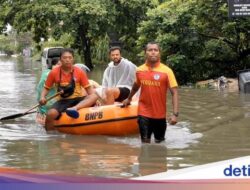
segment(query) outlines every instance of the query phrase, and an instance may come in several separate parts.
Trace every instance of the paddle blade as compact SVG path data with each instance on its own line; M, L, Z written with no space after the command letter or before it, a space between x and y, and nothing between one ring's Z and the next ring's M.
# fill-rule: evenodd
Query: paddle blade
M33 112L24 113L20 113L8 116L1 118L0 121L8 120L13 119L20 117L21 117L28 114L34 113L37 111L33 111Z
M18 113L20 114L16 114L4 117L0 119L1 121L6 120L14 119L20 117L21 117L25 114L23 113Z
M34 113L37 111L32 111L32 112L30 111L40 106L40 104L38 104L34 106L27 111L23 113L20 113L4 117L0 119L0 121L14 119L16 118L21 117L28 114ZM54 98L63 93L63 91L60 91L53 95L48 98L47 97L47 101L48 101Z

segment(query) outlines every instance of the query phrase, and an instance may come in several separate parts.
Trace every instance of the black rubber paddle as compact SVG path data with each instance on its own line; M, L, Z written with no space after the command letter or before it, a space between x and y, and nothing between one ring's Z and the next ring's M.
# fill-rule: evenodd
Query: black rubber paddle
M28 114L34 113L37 111L31 111L34 109L40 106L40 104L38 104L34 106L25 112L11 115L10 116L2 117L0 120L0 121L14 119L20 117L21 117ZM54 95L47 98L47 102L48 101L54 98L63 93L64 92L59 92Z

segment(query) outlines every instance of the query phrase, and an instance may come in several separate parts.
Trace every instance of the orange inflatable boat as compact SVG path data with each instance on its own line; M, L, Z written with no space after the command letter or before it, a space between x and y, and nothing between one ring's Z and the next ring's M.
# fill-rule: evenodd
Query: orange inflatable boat
M138 102L131 102L131 105L125 108L121 108L121 104L117 104L111 105L101 106L86 108L79 110L79 114L80 114L79 118L75 119L70 117L63 113L60 119L54 121L54 125L56 130L60 132L68 134L85 135L101 135L122 136L127 135L134 134L138 133L137 112Z

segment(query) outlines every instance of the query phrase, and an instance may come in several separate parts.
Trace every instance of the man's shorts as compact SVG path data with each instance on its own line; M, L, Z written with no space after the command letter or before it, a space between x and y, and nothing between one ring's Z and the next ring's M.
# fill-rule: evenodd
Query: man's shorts
M78 98L68 99L62 99L56 102L52 105L52 108L56 109L60 114L58 118L56 119L59 119L61 115L61 113L66 111L67 108L72 107L76 105L83 100L84 100L85 97L76 97Z
M124 87L119 87L120 93L118 98L116 99L115 100L115 101L120 102L121 102L126 99L129 95L130 94L130 90L128 88Z
M146 140L150 141L152 133L153 134L154 134L155 141L156 143L160 143L160 142L165 140L165 134L167 127L166 118L158 119L154 119L138 115L138 121L140 132L141 137L142 141Z

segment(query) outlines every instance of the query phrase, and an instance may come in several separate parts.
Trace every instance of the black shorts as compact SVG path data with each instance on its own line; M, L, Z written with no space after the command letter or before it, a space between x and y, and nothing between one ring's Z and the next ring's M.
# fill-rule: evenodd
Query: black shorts
M124 87L119 87L120 93L118 98L116 99L115 100L115 101L120 102L121 102L126 99L129 95L130 91L128 88Z
M160 142L165 140L165 134L167 127L166 118L159 119L155 119L149 118L142 116L139 115L138 117L138 121L140 133L142 141L143 143L145 140L150 142L151 136L153 133L154 135L155 141L156 143L160 143Z
M70 107L72 107L76 105L83 100L84 100L85 97L76 97L78 98L68 99L62 99L56 102L52 105L52 108L57 110L59 113L60 114L58 118L56 119L60 118L62 112L65 112L66 109Z

